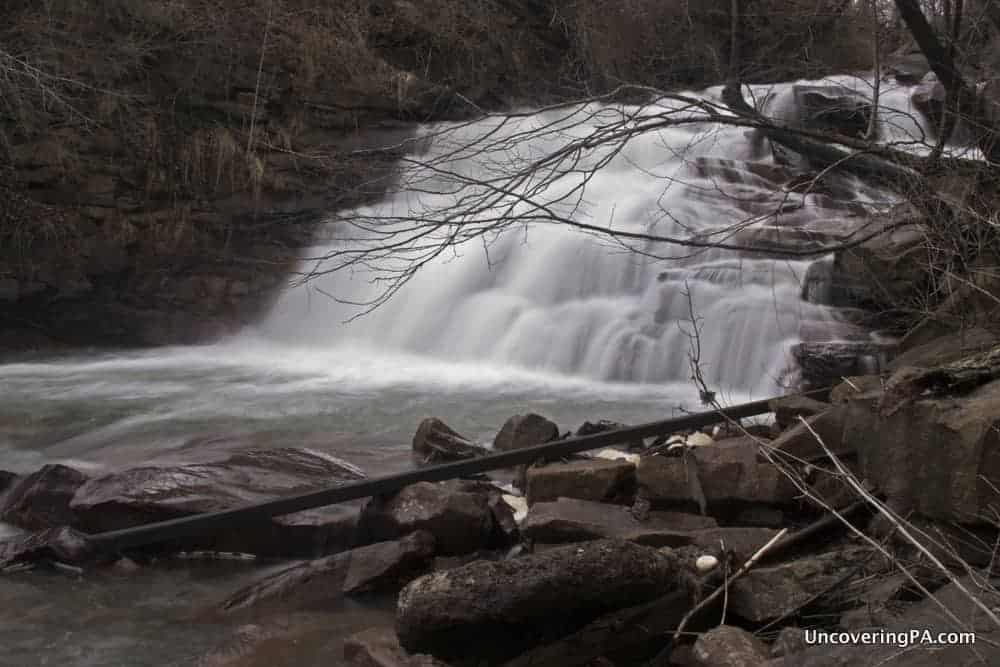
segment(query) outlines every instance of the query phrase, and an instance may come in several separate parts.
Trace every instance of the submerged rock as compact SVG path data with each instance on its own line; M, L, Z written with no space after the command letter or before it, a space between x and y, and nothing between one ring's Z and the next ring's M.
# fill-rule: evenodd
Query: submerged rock
M55 561L63 563L79 563L89 559L94 555L94 551L86 535L67 527L56 527L33 533L20 535L0 542L0 570L21 564L28 565L46 561Z
M40 530L57 526L72 525L75 521L75 515L70 505L75 493L88 479L87 475L73 468L58 464L44 465L37 471L13 482L7 492L0 499L0 520L6 521L28 530Z
M558 426L553 422L542 416L532 413L513 416L506 421L494 440L493 448L498 451L506 451L524 448L542 444L558 439L560 435Z
M455 482L436 484L425 481L406 487L392 496L372 498L363 511L358 531L366 541L379 541L396 539L416 530L426 530L435 536L439 552L443 555L457 555L474 551L489 545L494 533L493 511L490 505L490 494L480 485ZM498 497L499 489L493 489Z
M304 609L327 606L336 602L343 595L395 591L415 577L430 570L433 565L434 537L424 531L417 531L397 541L380 542L323 558L297 563L271 573L233 594L219 605L222 611L228 613L249 609L259 610L264 607L280 607L286 609Z
M364 474L355 466L331 456L305 449L283 448L279 449L239 451L220 461L199 464L143 466L95 478L80 486L69 505L76 518L75 525L88 533L113 530L195 514L230 509L293 494L328 488L364 478ZM286 556L323 554L354 546L356 511L348 507L333 507L288 515L208 536L183 539L163 546L171 550L206 549Z
M673 555L620 540L600 540L498 562L481 561L418 578L401 591L397 608L397 632L402 646L409 651L428 653L445 660L498 662L575 631L602 614L651 600L678 589L680 565Z
M400 645L395 632L392 628L371 628L346 638L344 645L344 659L349 667L448 667L447 664L431 656L423 654L409 654Z

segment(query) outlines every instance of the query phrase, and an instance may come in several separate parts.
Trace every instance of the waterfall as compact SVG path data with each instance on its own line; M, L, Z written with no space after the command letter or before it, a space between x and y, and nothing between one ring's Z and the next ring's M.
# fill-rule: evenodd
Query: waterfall
M833 308L801 298L811 261L712 248L686 248L634 239L617 241L558 224L539 222L492 229L499 211L529 219L536 211L525 198L571 220L637 234L798 247L857 229L872 206L889 202L886 196L846 177L828 178L825 187L805 195L785 186L800 174L776 162L768 143L747 129L700 122L663 127L631 136L623 145L586 152L578 164L555 177L536 172L513 184L502 176L635 114L633 124L669 111L675 118L695 117L680 100L665 100L642 108L592 104L459 124L426 126L401 167L403 187L380 203L336 215L329 225L330 239L307 252L302 271L319 275L283 294L259 329L259 335L291 344L345 350L345 354L410 353L442 361L482 362L600 380L652 383L689 381L692 319L698 324L701 364L706 379L716 387L757 395L772 394L796 369L789 351L801 338L800 329L835 325L840 318ZM461 224L444 225L402 245L394 255L373 254L389 231L404 235L414 220L442 219L460 197L491 205L465 213ZM921 132L906 89L886 87L879 122L883 137L896 138ZM795 84L748 87L748 99L759 100L766 114L787 120L799 112ZM811 83L870 95L870 82L852 76ZM429 248L460 228L457 245L431 258ZM718 102L721 91L717 87L689 96ZM415 261L427 262L402 285L398 280ZM372 310L368 307L390 288L396 293Z

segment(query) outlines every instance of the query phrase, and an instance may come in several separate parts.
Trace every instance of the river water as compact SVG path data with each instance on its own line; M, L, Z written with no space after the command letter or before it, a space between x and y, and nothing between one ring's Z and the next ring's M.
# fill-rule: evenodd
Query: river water
M702 363L708 380L729 403L776 394L796 376L790 352L805 330L828 329L834 341L840 316L828 306L801 299L808 262L770 259L725 251L696 252L642 245L626 247L558 226L542 225L472 238L468 245L434 258L387 302L367 316L352 319L380 296L399 268L390 262L357 262L287 291L264 321L236 338L211 345L121 353L81 353L0 365L0 468L27 473L44 463L61 462L94 472L147 462L204 460L243 446L305 446L333 453L376 475L409 467L409 440L422 417L437 416L471 438L488 443L508 416L530 410L553 418L565 432L596 418L632 423L668 417L698 404L688 361L691 315L699 322ZM211 654L208 664L337 665L340 636L392 618L384 603L336 603L324 614L219 620L203 613L256 573L258 565L177 561L132 573L28 573L0 578L0 665L190 665ZM720 234L747 220L751 229L839 230L863 206L885 205L889 200L844 179L831 194L796 194L780 188L782 176L767 148L744 130L701 124L664 129L632 139L613 155L596 151L581 158L581 170L606 158L609 164L588 179L576 167L555 179L537 197L578 221L661 235ZM629 108L592 106L528 116L508 126L492 119L442 132L428 127L419 165L403 165L404 181L414 188L330 222L331 239L308 252L302 267L309 272L322 257L335 269L344 249L377 245L365 223L382 218L431 220L456 202L448 190L459 174L487 183L496 169L514 167L620 118ZM907 88L887 91L881 121L887 137L916 132ZM791 113L791 84L753 90L773 116ZM503 192L490 210L512 206L538 183L523 182L519 193ZM250 659L237 648L265 631L273 634ZM498 135L505 141L485 156L473 148ZM866 80L841 77L832 82L865 92ZM586 195L571 205L562 197L586 181ZM523 142L521 133L542 128L547 136ZM423 173L430 158L447 173ZM411 259L423 246L413 243L403 249ZM485 225L482 211L464 222ZM717 100L718 89L700 94Z

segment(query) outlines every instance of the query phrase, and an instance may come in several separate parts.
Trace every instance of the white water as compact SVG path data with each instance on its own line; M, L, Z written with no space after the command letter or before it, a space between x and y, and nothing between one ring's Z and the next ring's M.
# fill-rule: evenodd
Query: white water
M377 301L403 264L385 259L316 278L282 298L260 330L264 337L330 351L346 344L367 348L371 356L399 350L446 362L475 361L597 380L651 383L687 382L692 311L701 326L701 368L712 386L746 395L773 395L794 370L788 351L798 341L800 324L837 319L827 307L802 301L799 292L810 261L773 260L724 250L697 250L639 241L630 247L659 256L654 258L631 252L612 241L555 224L515 225L505 231L473 236L500 207L464 220L460 232L470 239L429 262L388 302L353 322L366 304ZM662 129L635 136L588 182L581 201L561 199L584 178L579 172L561 176L531 197L578 222L612 226L616 230L683 238L740 225L837 230L845 214L822 197L782 192L759 165L774 165L769 149L743 129L702 123ZM639 110L635 107L593 105L571 110L553 110L511 122L492 119L465 126L426 128L431 147L416 158L477 181L494 178ZM431 216L438 221L456 200L449 178L412 165L403 178L420 186L421 192L404 191L377 205L354 212L331 225L332 241L313 249L305 270L344 267L346 251L375 248L379 241L357 231L358 220L374 226L387 217ZM883 93L882 135L894 140L919 131L909 106L909 89L890 89ZM769 98L764 111L781 118L795 111L789 84L751 90L753 99ZM523 212L528 208L514 199L539 184L534 177L497 202ZM841 182L854 202L886 201L879 193ZM610 148L585 154L580 171L609 155ZM635 120L681 106L672 102L644 109ZM864 89L868 82L848 76L827 82ZM432 232L434 243L460 227L456 225ZM411 260L423 254L411 244L402 255ZM704 92L703 99L717 100L718 89ZM484 189L473 186L461 190L462 197Z

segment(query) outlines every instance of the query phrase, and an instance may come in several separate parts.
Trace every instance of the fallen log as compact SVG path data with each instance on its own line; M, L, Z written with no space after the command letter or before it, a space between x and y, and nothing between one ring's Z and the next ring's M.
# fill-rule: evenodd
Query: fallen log
M248 523L314 508L377 495L392 493L417 482L434 482L465 477L488 471L530 464L540 459L560 458L585 451L686 430L702 428L727 420L737 420L770 412L769 398L716 410L690 414L631 427L611 430L584 436L571 437L559 441L401 473L344 484L337 487L277 499L244 507L178 518L161 522L89 535L88 542L97 550L103 552L117 552L220 530L230 531ZM803 394L809 397L823 397L830 391L828 387Z

